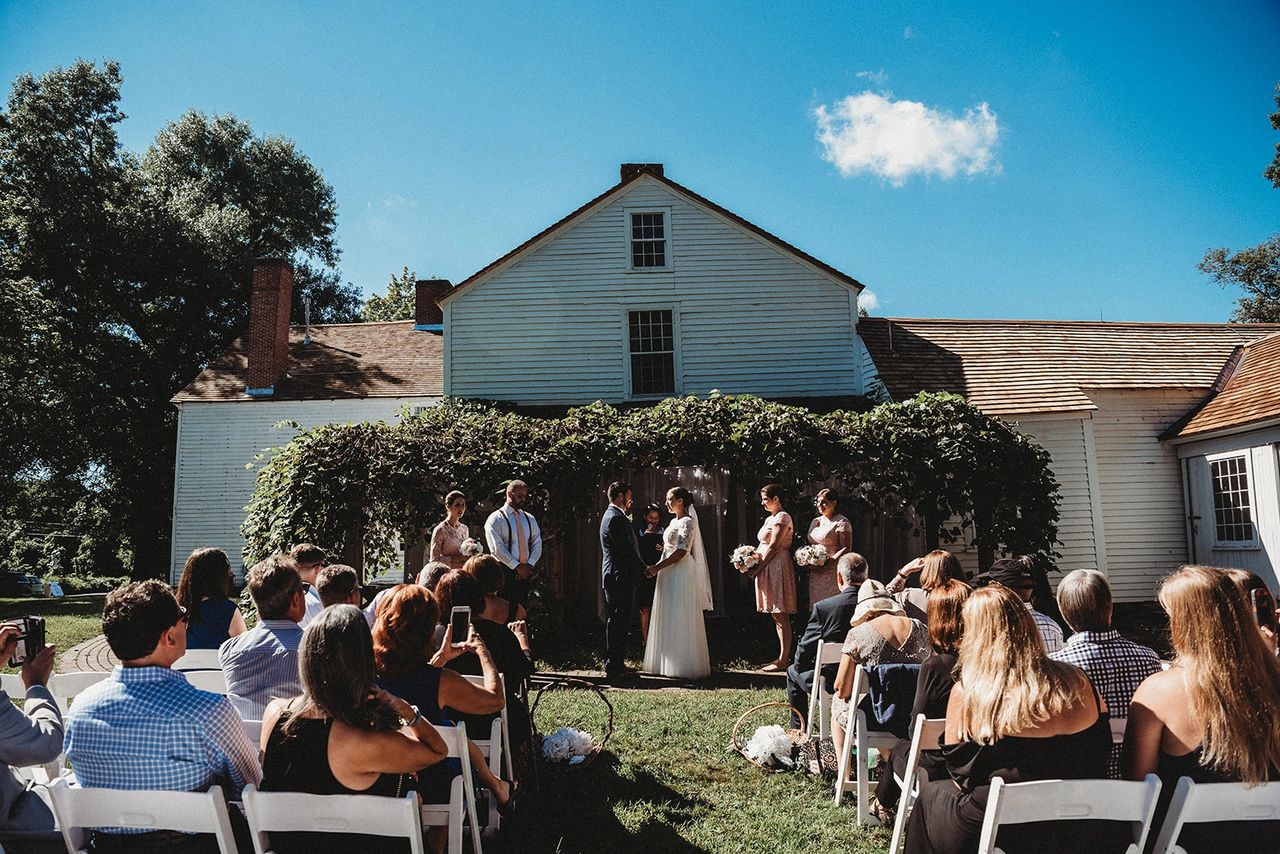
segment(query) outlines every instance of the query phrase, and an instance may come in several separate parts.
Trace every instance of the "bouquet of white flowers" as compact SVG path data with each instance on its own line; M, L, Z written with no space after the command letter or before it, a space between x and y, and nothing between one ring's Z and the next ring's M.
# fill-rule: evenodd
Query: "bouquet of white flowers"
M745 757L754 762L767 768L779 768L792 769L794 765L793 755L794 743L785 730L780 725L765 725L757 728L751 738L742 750Z
M733 550L730 559L731 563L738 571L754 578L758 573L757 568L760 563L760 556L754 546L742 545Z
M459 550L462 555L468 558L485 553L484 546L479 539L473 537L465 540L461 545Z
M594 748L594 740L590 733L562 726L543 738L541 748L543 757L552 762L566 762L571 765L580 764Z
M824 545L820 544L812 544L799 548L795 554L795 563L800 566L815 567L820 567L826 564L829 556Z

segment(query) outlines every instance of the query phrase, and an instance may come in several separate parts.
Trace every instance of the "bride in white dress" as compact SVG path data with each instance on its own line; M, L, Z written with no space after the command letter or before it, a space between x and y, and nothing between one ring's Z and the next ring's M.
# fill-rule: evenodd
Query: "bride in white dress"
M704 550L691 494L681 486L668 491L666 505L675 517L665 531L662 559L648 570L657 577L643 668L647 672L683 679L703 679L711 673L703 612L712 608L711 587Z

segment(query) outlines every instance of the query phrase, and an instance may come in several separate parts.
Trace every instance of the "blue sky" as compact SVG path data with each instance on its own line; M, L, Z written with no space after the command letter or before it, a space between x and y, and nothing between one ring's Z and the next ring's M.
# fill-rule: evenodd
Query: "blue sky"
M1194 268L1206 247L1256 244L1280 227L1280 194L1260 176L1280 137L1266 122L1280 70L1280 7L1271 2L1193 3L761 3L757 4L188 2L0 2L0 79L85 59L119 59L124 76L122 141L141 152L162 126L188 109L237 114L261 133L291 136L336 187L343 277L369 291L402 267L458 281L611 185L621 161L663 161L668 175L863 281L876 295L883 315L1187 321L1225 321L1235 300ZM827 145L819 139L821 107L830 122Z

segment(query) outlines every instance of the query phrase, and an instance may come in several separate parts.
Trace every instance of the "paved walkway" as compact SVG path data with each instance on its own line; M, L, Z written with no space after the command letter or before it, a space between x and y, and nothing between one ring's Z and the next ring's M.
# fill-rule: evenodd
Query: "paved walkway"
M119 661L110 651L105 635L98 635L67 650L60 658L57 668L58 672L110 672Z

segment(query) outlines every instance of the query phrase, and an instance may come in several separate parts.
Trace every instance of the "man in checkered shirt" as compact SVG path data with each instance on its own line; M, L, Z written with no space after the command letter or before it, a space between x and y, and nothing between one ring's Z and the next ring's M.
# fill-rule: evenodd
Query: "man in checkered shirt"
M1017 593L1030 613L1040 632L1047 652L1052 655L1064 646L1063 633L1061 628L1053 618L1035 609L1031 603L1034 587L1034 581L1030 570L1031 559L1026 557L996 559L988 572L982 574L977 579L980 584L997 584L1008 588Z
M247 738L242 721L225 697L196 689L171 665L186 653L186 614L166 583L152 580L129 583L108 595L103 612L103 632L112 651L122 662L106 679L80 693L68 717L64 749L81 787L135 790L204 791L217 784L229 798L238 797L244 785L262 781L256 748ZM169 832L105 828L94 832L94 849L119 851L168 846L199 851L203 839Z
M1153 650L1125 639L1111 625L1113 608L1111 591L1106 577L1096 570L1077 570L1068 574L1058 585L1057 600L1063 617L1075 632L1062 649L1051 654L1051 658L1076 665L1084 670L1107 704L1112 720L1116 722L1127 717L1132 696L1143 680L1161 670L1160 660ZM1113 744L1108 770L1110 778L1119 779L1120 744Z

